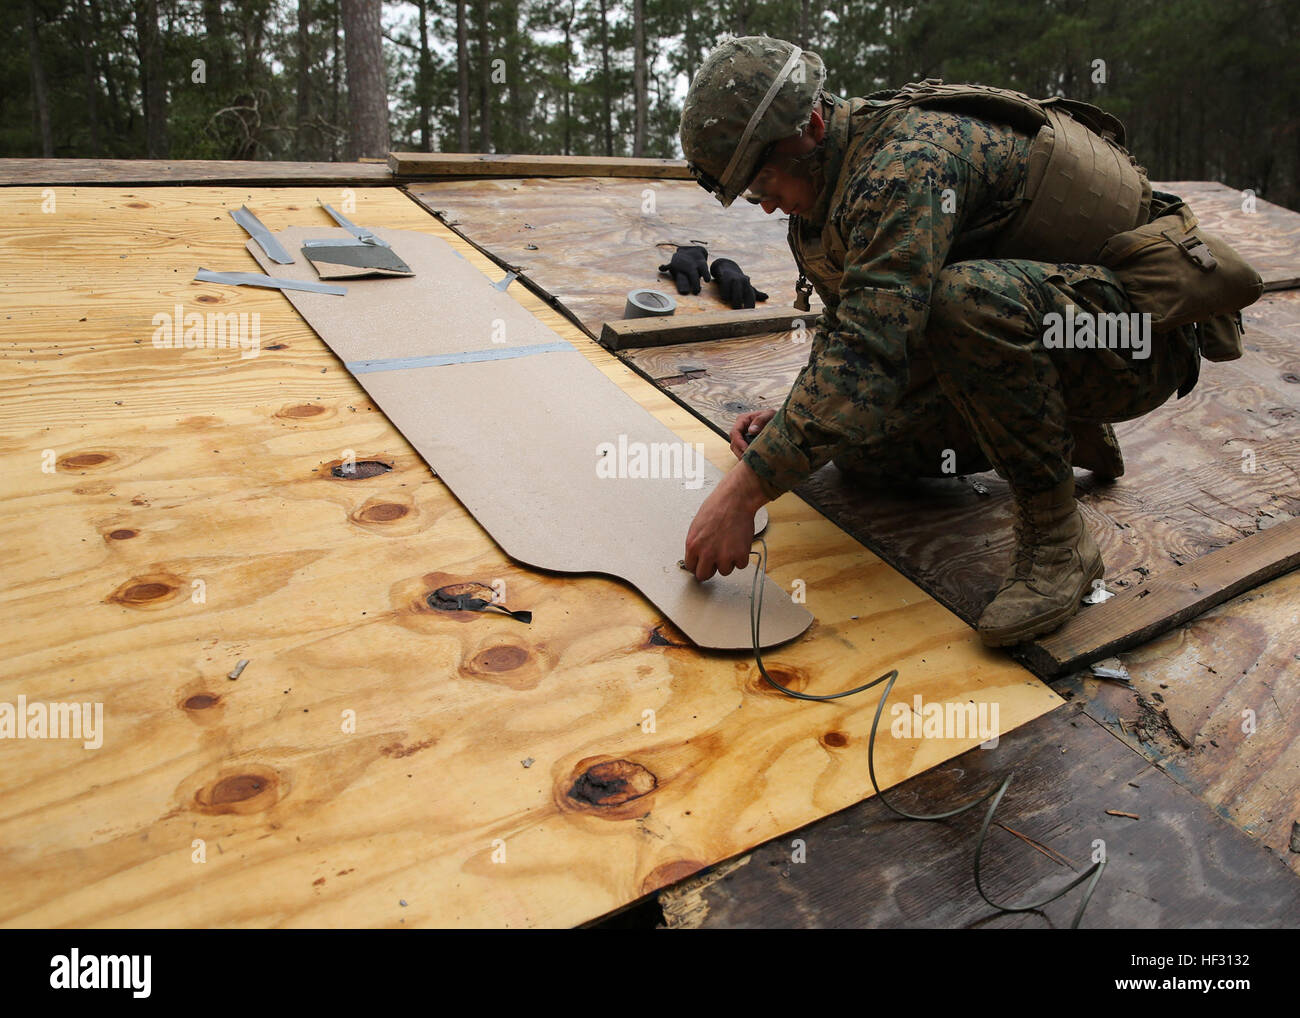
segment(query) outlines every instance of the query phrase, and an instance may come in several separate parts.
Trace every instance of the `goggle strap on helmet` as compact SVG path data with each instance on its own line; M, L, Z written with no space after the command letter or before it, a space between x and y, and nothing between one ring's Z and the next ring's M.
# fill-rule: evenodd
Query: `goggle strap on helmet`
M751 116L727 166L721 177L721 186L731 192L730 182L738 162L759 122L781 87L793 71L804 52L796 46Z

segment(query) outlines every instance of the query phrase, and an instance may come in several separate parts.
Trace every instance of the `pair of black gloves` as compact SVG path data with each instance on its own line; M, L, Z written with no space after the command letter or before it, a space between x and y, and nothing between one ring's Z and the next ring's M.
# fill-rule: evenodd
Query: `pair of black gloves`
M766 301L769 295L755 289L747 276L733 260L723 258L715 259L710 270L708 263L708 251L702 246L678 247L669 263L659 267L659 271L672 277L680 294L700 294L702 282L717 282L722 297L733 309L754 308L756 302Z

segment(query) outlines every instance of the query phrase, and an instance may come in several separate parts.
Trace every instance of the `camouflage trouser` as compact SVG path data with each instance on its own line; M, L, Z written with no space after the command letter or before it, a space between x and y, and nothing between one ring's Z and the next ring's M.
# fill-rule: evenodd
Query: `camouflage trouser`
M994 469L1018 491L1031 495L1054 487L1071 475L1072 438L1069 417L1114 422L1138 417L1163 404L1198 366L1198 352L1189 329L1150 337L1149 357L1137 358L1135 349L1053 349L1044 344L1045 316L1052 312L1064 317L1070 304L1074 314L1127 314L1134 309L1112 272L1099 266L1008 260L975 260L950 264L941 273L933 292L928 328L909 348L910 382L901 402L867 443L837 449L834 462L855 481L877 484L917 476L935 477Z

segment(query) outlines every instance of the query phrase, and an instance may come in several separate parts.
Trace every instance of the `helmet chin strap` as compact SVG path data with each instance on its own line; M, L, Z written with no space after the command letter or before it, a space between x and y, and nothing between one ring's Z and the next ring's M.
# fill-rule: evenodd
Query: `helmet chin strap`
M732 191L731 181L737 165L749 142L757 126L781 87L792 73L803 53L802 49L795 46L788 59L776 76L762 99L753 112L739 140L731 158L720 178L720 184L725 191Z

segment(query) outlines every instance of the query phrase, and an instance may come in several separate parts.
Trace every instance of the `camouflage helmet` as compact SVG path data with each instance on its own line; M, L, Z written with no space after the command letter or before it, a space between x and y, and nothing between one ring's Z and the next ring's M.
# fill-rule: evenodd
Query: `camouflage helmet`
M763 36L747 36L726 41L710 53L694 76L684 104L680 132L684 156L695 179L728 208L760 170L771 144L799 134L808 123L813 104L825 80L825 68L819 56L786 41Z

